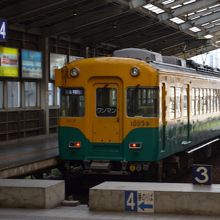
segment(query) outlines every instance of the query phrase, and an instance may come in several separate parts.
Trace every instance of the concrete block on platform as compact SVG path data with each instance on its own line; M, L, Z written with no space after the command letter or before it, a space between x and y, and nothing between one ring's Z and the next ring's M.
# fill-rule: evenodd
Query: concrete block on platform
M220 201L220 184L206 185L195 185L191 184L171 183L154 183L132 182L105 182L90 189L89 204L90 210L95 211L126 211L126 199L125 192L137 192L136 196L137 200L138 200L141 193L148 192L152 192L153 197L153 201L152 205L154 213L163 213L186 214L209 215L220 215L220 211L219 207ZM143 212L144 208L149 204L144 204L140 201L135 201L134 196L128 201L135 206L137 210L136 211L140 210ZM138 207L141 203L143 206Z
M60 204L65 198L65 185L63 180L40 180L18 179L0 179L0 207L17 208L51 208L55 207Z

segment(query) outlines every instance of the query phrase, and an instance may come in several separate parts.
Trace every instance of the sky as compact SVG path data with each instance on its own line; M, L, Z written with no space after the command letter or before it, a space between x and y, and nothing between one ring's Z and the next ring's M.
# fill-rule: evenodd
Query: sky
M217 50L210 51L206 53L195 56L190 59L194 60L197 63L210 66L216 68L220 68L220 49L215 49Z

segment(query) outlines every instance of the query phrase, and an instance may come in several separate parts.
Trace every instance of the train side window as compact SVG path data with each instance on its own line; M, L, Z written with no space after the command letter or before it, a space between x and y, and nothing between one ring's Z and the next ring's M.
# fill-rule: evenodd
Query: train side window
M204 110L204 114L208 113L207 112L207 89L204 89L204 105L203 106Z
M174 119L175 117L175 87L170 87L170 108L168 109L170 109L169 113L170 119Z
M204 112L204 108L203 110L204 106L204 102L203 104L204 101L204 99L203 90L205 89L200 89L200 114L203 114Z
M61 110L60 112L61 116L65 117L79 117L84 116L84 94L84 89L80 88L70 88L66 89L62 88L61 91Z
M96 115L102 117L109 117L116 116L117 114L117 92L116 88L97 88L96 91Z
M218 112L220 109L220 90L218 88L217 93L217 101L218 104L217 107L218 105L217 110Z
M196 95L195 88L192 88L192 100L191 98L192 102L192 106L191 104L192 108L191 106L192 114L193 115L197 114L196 113L195 108L195 95L196 97L195 93Z
M214 102L213 100L214 108L214 112L218 111L217 110L217 91L215 88L213 91L213 96Z
M3 83L4 82L0 81L0 109L4 108L3 107L3 96L4 98L3 93Z
M210 110L211 108L210 112L213 112L213 89L211 89L210 92L210 101L211 107Z
M210 113L211 104L210 103L210 89L207 89L207 113Z
M181 116L181 88L177 87L176 90L176 118L180 118Z
M159 89L157 88L138 88L134 87L136 88L128 88L127 93L127 115L130 117L140 116L143 117L158 117L159 111L159 99L158 101L159 95Z
M200 89L197 88L196 90L195 103L196 104L195 107L196 115L199 115L200 111L200 101L199 97L200 93Z
M187 115L188 101L188 97L187 88L184 88L183 91L183 116L186 117Z

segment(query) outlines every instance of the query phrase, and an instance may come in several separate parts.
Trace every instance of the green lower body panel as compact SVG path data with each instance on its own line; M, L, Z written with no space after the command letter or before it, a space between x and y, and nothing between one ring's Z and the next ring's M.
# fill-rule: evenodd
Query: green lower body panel
M66 160L102 160L125 161L152 161L157 160L158 155L160 151L158 148L159 144L159 134L158 129L146 128L138 128L131 131L123 141L122 143L92 143L85 137L81 131L75 128L67 127L59 127L59 150L61 159ZM69 147L69 142L81 141L81 149L74 149ZM129 146L130 143L137 143L141 145L140 149L130 149Z
M177 124L164 126L159 128L136 128L129 132L127 136L123 139L122 143L91 143L79 129L70 127L59 127L59 146L60 158L64 160L74 161L91 160L125 161L148 162L157 161L187 149L216 137L220 135L220 120L213 118L202 122L200 121L194 121L190 124L179 123ZM68 146L70 142L81 141L81 149L74 149ZM132 143L138 143L140 147L139 149L130 149L129 146Z

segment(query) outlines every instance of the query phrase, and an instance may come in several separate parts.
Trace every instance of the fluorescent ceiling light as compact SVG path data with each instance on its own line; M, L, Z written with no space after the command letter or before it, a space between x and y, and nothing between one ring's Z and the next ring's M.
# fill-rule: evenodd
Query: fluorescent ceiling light
M201 9L196 12L199 13L207 10L207 8L203 8L205 9Z
M207 23L201 24L201 26L205 26L211 24L209 22Z
M185 22L185 21L177 17L176 17L169 19L169 20L177 24L180 24Z
M196 20L194 19L200 18L200 16L196 16L194 17L193 17L189 20Z
M206 26L206 29L213 28L214 26L214 24L208 26Z
M165 12L164 10L152 4L148 4L142 7L144 7L144 8L149 10L157 14L159 14Z
M220 43L220 40L219 40L214 43Z
M195 2L197 0L189 0L189 1L182 3L185 5Z
M213 13L211 12L207 12L209 13L202 14L203 17L209 15Z
M193 27L188 29L191 30L193 32L198 32L202 30L196 27Z
M214 13L218 12L219 10L220 12L220 9L216 9L215 11L214 9Z
M180 4L177 5L173 6L172 5L171 9L175 9L183 6Z
M212 21L210 22L212 23L216 23L214 22L220 21L220 18Z
M161 3L165 5L166 5L171 3L175 1L176 0L167 0Z
M210 9L220 6L220 4L215 4L217 5L213 5L208 8Z
M205 35L204 38L209 39L213 37L213 35L207 34L209 35Z
M189 13L188 16L194 15L196 13L193 12L191 13Z

